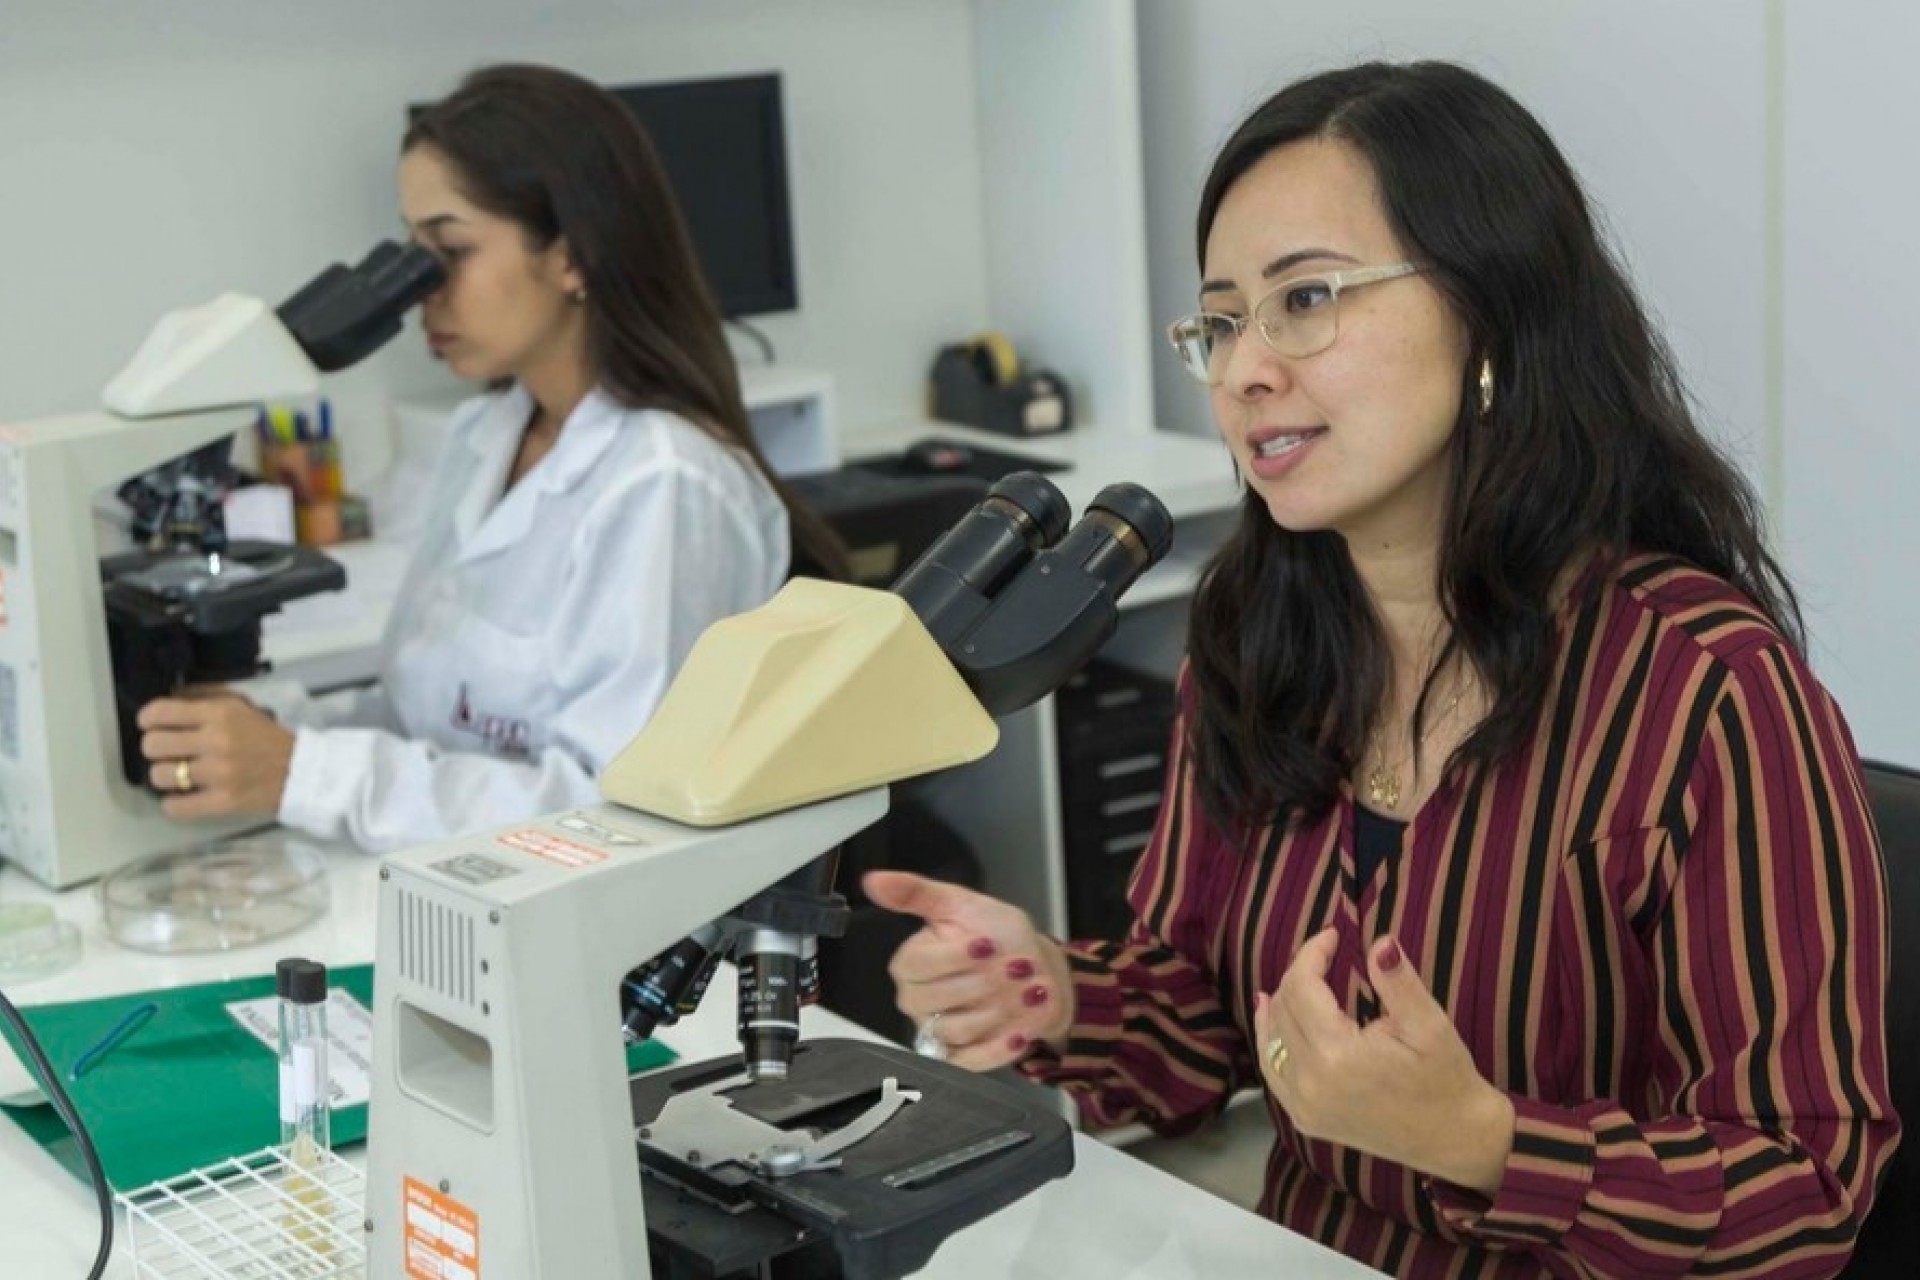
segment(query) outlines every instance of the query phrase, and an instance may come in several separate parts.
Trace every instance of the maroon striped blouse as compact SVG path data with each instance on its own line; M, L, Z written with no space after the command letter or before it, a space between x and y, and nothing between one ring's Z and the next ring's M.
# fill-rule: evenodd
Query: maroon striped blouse
M1129 885L1137 920L1126 942L1072 945L1078 1016L1064 1057L1028 1061L1029 1072L1067 1086L1094 1125L1145 1121L1169 1133L1194 1126L1260 1077L1248 1047L1255 994L1273 989L1302 941L1331 923L1342 939L1331 982L1356 1018L1372 1012L1363 948L1390 930L1453 1018L1483 1074L1513 1097L1518 1123L1504 1180L1492 1201L1380 1159L1298 1136L1269 1097L1276 1132L1261 1212L1386 1272L1408 1277L1610 1277L1830 1275L1840 1267L1899 1132L1888 1094L1883 998L1888 950L1884 882L1855 749L1838 709L1775 628L1726 583L1671 559L1637 558L1560 618L1560 667L1532 748L1481 777L1449 777L1408 826L1400 855L1355 884L1350 793L1322 821L1230 835L1202 815L1181 723L1157 830Z

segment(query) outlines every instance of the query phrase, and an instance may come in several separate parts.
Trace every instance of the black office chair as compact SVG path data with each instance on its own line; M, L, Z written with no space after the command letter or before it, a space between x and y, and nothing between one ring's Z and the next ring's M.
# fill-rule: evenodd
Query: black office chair
M1843 1280L1911 1280L1920 1270L1920 771L1869 761L1865 765L1869 802L1880 837L1886 868L1891 941L1891 972L1886 1001L1888 1054L1893 1104L1905 1125L1902 1143L1884 1179Z

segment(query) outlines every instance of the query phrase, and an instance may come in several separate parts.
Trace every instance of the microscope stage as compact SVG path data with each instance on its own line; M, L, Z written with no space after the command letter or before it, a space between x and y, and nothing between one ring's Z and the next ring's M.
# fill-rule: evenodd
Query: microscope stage
M1053 1097L1040 1089L977 1075L891 1045L827 1039L798 1045L788 1081L725 1089L737 1118L714 1114L710 1137L718 1150L758 1124L785 1134L791 1147L804 1148L862 1120L882 1098L897 1106L870 1134L834 1152L839 1164L776 1177L751 1160L723 1158L691 1146L685 1127L668 1124L667 1104L677 1095L708 1090L741 1072L737 1057L637 1077L631 1083L650 1242L659 1274L720 1279L737 1275L887 1280L919 1270L946 1237L1072 1170L1072 1134Z

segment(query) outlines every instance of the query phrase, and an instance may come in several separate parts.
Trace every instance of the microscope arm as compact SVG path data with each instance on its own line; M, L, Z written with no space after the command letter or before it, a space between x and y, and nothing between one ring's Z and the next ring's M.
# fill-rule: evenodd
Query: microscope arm
M1133 485L1116 485L1100 492L1079 524L1066 530L1068 507L1056 488L1035 473L1017 473L997 483L978 507L929 548L893 587L986 713L1007 715L1049 694L1082 666L1116 627L1116 600L1171 546L1172 521L1155 497ZM740 1034L747 1074L755 1080L785 1079L798 1034L798 1007L818 998L815 938L843 934L849 912L832 888L839 855L830 851L630 973L622 984L623 1025L635 1041L696 1007L721 956L731 954L740 968ZM805 660L791 655L760 664L793 678ZM608 798L625 799L618 791L617 762L602 779ZM755 667L722 659L716 665L739 686L738 673ZM889 781L928 770L909 766L878 780ZM688 821L687 813L658 810ZM682 749L685 738L666 737Z

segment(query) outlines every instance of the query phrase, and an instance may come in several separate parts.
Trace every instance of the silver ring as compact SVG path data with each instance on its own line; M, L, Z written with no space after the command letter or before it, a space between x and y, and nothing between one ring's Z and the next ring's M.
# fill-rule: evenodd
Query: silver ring
M944 1062L948 1056L948 1046L936 1033L936 1024L942 1016L941 1012L936 1012L919 1024L912 1047L917 1055Z

